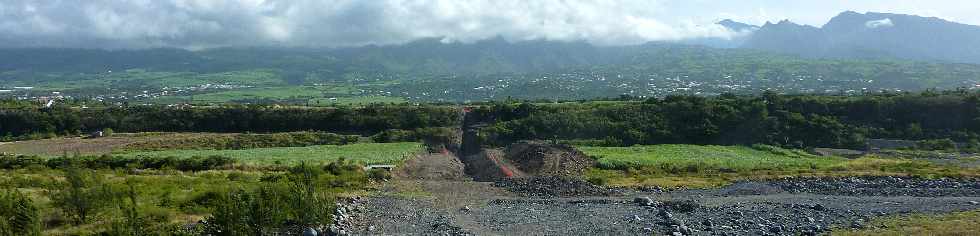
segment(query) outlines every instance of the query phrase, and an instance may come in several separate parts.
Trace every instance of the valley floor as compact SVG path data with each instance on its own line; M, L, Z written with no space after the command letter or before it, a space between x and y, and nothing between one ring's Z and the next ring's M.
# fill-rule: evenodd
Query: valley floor
M356 198L342 204L336 229L356 235L669 235L806 235L823 234L835 230L868 229L876 227L875 220L914 213L942 213L980 210L980 182L975 179L924 179L897 177L795 178L768 181L739 182L720 188L697 190L628 190L597 187L582 181L537 177L489 182L476 182L467 178L458 160L446 155L419 156L426 161L407 162L454 167L455 174L447 174L444 168L439 174L426 173L422 167L415 173L401 175L394 180L382 184L376 193L366 197ZM968 226L967 232L978 232L976 226ZM556 188L566 188L561 192L554 192Z

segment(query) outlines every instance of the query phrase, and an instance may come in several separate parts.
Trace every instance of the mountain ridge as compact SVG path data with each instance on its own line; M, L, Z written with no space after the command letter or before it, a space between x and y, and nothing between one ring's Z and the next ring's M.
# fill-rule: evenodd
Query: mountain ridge
M915 15L871 12L859 13L852 11L845 11L832 18L821 27L802 25L786 20L775 24L768 22L752 33L741 47L781 53L795 54L810 57L849 58L895 58L928 61L937 61L971 63L980 63L980 26L964 24L933 17L924 17Z

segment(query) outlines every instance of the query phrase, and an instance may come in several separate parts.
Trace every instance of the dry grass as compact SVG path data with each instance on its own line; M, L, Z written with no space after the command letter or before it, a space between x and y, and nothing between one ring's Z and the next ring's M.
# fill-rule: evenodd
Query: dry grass
M205 136L214 136L235 135L233 134L201 133L140 133L138 134L116 134L110 137L89 139L78 137L71 137L37 140L22 141L3 143L0 147L0 152L27 155L47 156L47 157L78 154L85 155L97 155L108 154L129 144L152 141L180 138L187 138Z
M829 235L852 236L903 235L930 235L941 236L948 235L952 236L967 235L980 235L980 210L962 212L940 215L935 215L919 214L891 217L874 220L865 229L857 230L841 230L833 232Z

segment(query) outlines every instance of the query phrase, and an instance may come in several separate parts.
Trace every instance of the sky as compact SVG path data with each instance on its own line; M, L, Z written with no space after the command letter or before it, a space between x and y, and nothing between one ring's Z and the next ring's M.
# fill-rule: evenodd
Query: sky
M470 42L497 37L512 41L533 40L584 41L599 45L615 45L636 44L652 41L668 41L707 37L733 37L738 34L713 23L725 18L758 25L787 19L797 23L820 26L842 11L903 13L935 17L980 26L980 1L970 0L656 0L344 0L0 0L0 47L132 48L173 47L191 49L236 46L336 47L397 44L425 38L436 38L446 42Z

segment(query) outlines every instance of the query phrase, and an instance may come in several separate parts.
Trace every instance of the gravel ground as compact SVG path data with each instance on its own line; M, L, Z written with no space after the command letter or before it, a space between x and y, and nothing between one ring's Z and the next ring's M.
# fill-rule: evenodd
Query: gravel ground
M494 182L494 186L505 189L525 197L547 198L560 197L593 196L610 196L623 195L623 191L599 187L583 180L557 177L532 177L530 178L501 179Z
M741 182L720 189L696 190L622 192L594 191L595 186L582 187L583 182L568 183L553 179L535 179L498 182L491 186L475 182L461 182L450 190L439 190L426 197L408 197L393 195L380 195L358 202L359 210L351 214L354 222L347 231L354 235L661 235L810 235L825 232L833 227L862 227L872 218L888 215L918 212L933 213L980 209L980 187L976 180L959 180L949 179L929 180L906 178L879 177L871 178L810 179L796 178L765 182ZM593 189L586 191L573 191L567 195L542 186ZM436 188L440 183L431 183L426 189ZM460 201L459 192L469 193ZM405 183L391 182L397 186Z

